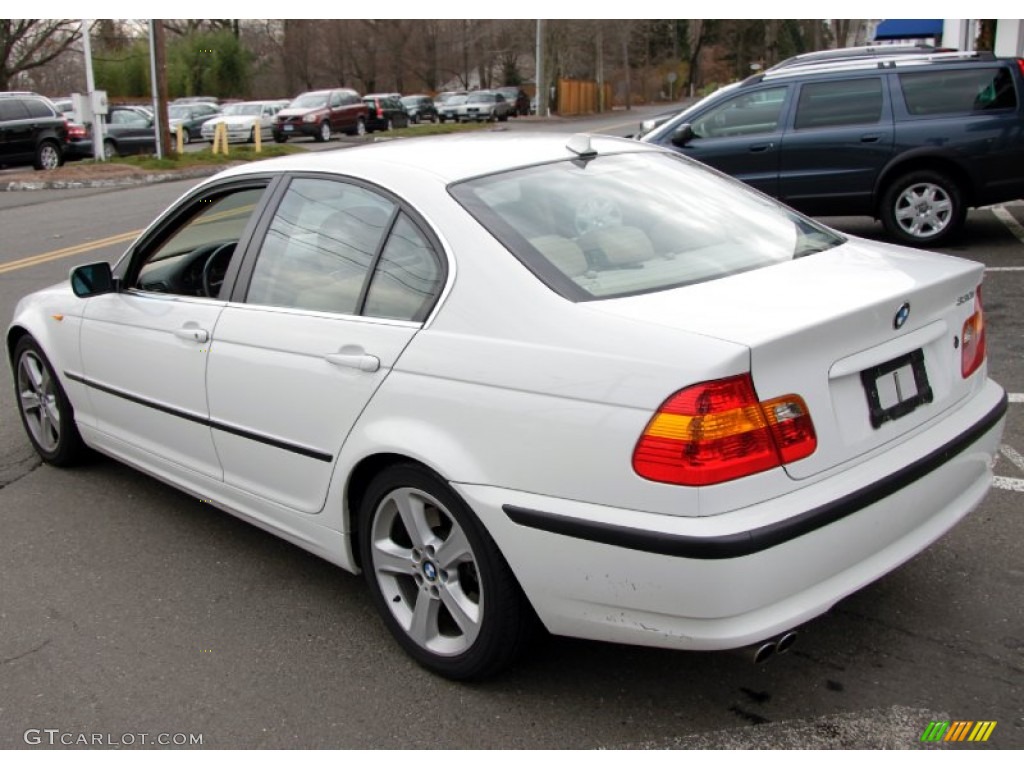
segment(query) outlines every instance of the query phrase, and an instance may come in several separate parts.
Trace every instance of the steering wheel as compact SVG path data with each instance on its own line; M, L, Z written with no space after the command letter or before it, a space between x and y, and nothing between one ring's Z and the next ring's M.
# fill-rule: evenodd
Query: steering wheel
M217 298L224 281L230 259L236 246L236 242L227 242L214 248L204 263L201 275L204 294L210 298ZM218 273L214 271L219 259L224 259L223 269Z
M574 222L577 234L582 235L592 230L596 229L621 226L623 219L621 210L616 202L607 196L594 196L584 200L576 207Z

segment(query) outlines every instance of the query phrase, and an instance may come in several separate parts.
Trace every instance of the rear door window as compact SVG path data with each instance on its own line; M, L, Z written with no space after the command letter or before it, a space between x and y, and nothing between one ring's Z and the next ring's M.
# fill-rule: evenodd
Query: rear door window
M804 129L876 123L880 120L883 106L882 85L880 78L831 81L804 84L800 91L794 128L798 130Z
M1016 108L1018 102L1012 75L1006 67L973 67L969 69L955 69L899 74L899 80L907 110L911 115L920 116L966 113Z

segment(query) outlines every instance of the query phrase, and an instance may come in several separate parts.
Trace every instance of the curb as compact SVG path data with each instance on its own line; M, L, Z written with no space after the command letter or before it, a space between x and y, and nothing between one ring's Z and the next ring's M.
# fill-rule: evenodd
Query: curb
M207 166L200 168L137 175L115 178L80 180L56 180L52 181L38 180L0 183L0 191L34 191L52 189L77 189L131 187L163 182L208 177L230 166L226 164L221 166Z

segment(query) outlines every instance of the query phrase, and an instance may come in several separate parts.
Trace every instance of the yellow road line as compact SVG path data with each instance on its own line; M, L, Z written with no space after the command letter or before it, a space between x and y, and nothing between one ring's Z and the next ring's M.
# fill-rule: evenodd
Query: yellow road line
M133 240L144 230L139 229L132 231L52 251L0 264L0 274L26 268L51 261L77 255L102 248Z

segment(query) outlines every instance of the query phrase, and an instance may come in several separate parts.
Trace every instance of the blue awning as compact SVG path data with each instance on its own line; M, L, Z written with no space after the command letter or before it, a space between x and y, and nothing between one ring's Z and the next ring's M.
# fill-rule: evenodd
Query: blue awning
M932 37L941 37L943 30L943 19L927 19L923 20L907 19L885 19L877 27L874 39L879 40L917 39Z

